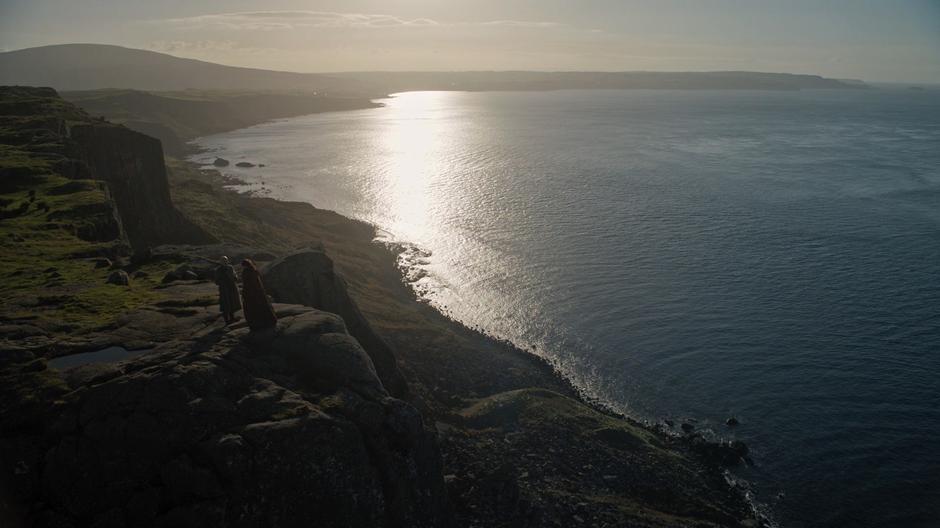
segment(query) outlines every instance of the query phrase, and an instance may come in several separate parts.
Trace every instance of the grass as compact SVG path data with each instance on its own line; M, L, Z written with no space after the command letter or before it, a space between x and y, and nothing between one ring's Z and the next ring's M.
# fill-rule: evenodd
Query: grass
M61 333L80 334L111 326L122 313L160 300L163 294L154 287L173 264L162 262L140 268L150 276L132 280L130 288L105 283L111 269L95 267L92 256L114 253L121 245L121 240L99 242L82 239L79 234L113 222L112 206L104 184L94 180L71 180L56 173L56 161L67 160L68 150L60 134L67 123L91 121L87 115L62 99L14 88L0 92L0 114L8 114L0 122L0 228L0 299L0 321L26 321L55 335Z
M110 253L115 247L115 242L92 242L80 239L75 233L76 224L95 221L94 206L101 206L99 214L109 214L111 205L104 190L98 182L88 181L84 190L60 195L55 191L74 181L51 175L36 177L36 184L0 195L0 199L11 202L14 206L25 202L31 204L26 214L0 220L0 295L5 301L0 309L0 319L29 319L41 327L66 329L81 333L110 326L121 313L159 300L162 294L154 288L160 279L173 265L163 261L140 268L150 276L133 280L128 288L105 283L111 269L96 267L90 255ZM45 203L49 208L48 212L37 209L37 203ZM64 219L65 223L50 221L50 217ZM5 166L5 160L0 158L0 167Z

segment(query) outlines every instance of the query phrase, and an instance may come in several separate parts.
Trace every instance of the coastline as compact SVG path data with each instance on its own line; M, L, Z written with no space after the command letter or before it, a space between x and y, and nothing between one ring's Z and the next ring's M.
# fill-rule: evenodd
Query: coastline
M2 272L10 278L1 324L0 405L0 517L12 524L182 526L237 524L258 525L277 517L294 526L317 520L331 526L677 526L770 526L726 478L726 468L746 461L746 446L711 442L699 435L673 436L588 403L543 359L454 321L420 299L403 279L394 248L375 242L375 227L308 204L238 194L220 172L165 156L158 140L85 114L46 88L8 88L3 95L28 114L7 131L5 205ZM259 262L280 321L274 328L249 333L245 323L223 324L218 313L213 261L223 254ZM148 352L119 362L93 362L60 371L50 359L113 347Z
M536 389L553 391L613 419L626 422L655 436L662 445L697 460L709 474L713 485L721 486L747 504L749 512L761 526L775 526L771 513L751 496L746 482L727 473L726 467L735 465L739 454L746 458L746 448L738 452L743 444L727 445L706 440L698 433L682 435L663 426L624 415L603 402L585 397L585 393L546 359L511 342L487 334L484 329L470 328L424 301L408 281L398 258L406 248L399 244L383 242L375 238L379 227L301 202L284 201L223 188L232 184L231 178L214 169L206 169L191 161L173 162L172 186L178 189L180 174L200 175L239 204L238 209L285 208L311 218L306 227L316 232L340 273L347 278L350 293L373 326L391 345L414 396L408 401L421 409L444 438L455 431L454 417L467 406L507 392ZM358 236L331 240L315 217L329 218L325 224L341 233L356 232ZM187 208L185 200L174 194L175 201L189 217L199 214ZM440 356L433 347L443 347L452 353ZM457 453L465 447L450 446ZM264 244L260 239L252 245ZM271 246L272 251L284 249Z

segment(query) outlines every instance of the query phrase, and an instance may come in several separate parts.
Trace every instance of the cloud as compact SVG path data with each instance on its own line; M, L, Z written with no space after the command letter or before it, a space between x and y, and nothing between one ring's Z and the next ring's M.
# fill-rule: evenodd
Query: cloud
M219 29L242 30L273 30L315 28L360 28L364 29L375 28L436 26L437 22L426 18L406 19L390 15L312 11L254 11L201 15L192 17L164 19L155 22L161 24L167 23L179 29Z
M556 22L534 21L499 20L497 20L472 24L460 24L463 25L498 26L511 27L542 28L558 28L564 25Z
M186 52L203 52L208 51L233 50L240 47L235 41L229 40L224 41L208 40L191 41L183 40L157 40L151 42L147 48L151 50L169 53Z
M498 20L470 23L444 23L426 18L407 19L391 15L379 14L347 13L316 11L252 11L201 15L182 18L175 18L151 21L156 24L168 24L177 29L194 30L206 29L257 30L263 31L314 28L348 28L371 29L394 28L448 27L503 27L526 28L554 28L563 27L561 23L542 21Z
M621 36L599 30L550 21L501 19L478 21L448 21L379 14L294 10L288 11L262 10L211 14L181 18L141 21L140 35L149 35L150 48L182 56L230 64L298 71L331 71L383 69L584 69L608 67L628 50L635 55L639 51Z

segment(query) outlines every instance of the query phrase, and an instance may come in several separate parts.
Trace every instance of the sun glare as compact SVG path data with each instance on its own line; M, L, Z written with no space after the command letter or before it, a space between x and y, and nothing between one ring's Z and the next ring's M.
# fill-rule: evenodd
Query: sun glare
M437 115L447 99L454 96L448 92L414 92L396 96L388 103L389 111L383 118L386 122L386 130L381 136L379 149L386 159L385 174L385 187L382 191L389 205L395 224L391 229L396 233L408 235L422 239L429 227L431 202L430 196L435 186L433 180L435 176L444 173L441 166L447 158L444 151L452 136L451 120L439 119Z

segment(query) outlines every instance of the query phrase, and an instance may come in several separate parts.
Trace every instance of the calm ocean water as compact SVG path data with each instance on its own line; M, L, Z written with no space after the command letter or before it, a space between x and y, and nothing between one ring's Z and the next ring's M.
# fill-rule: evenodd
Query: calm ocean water
M214 155L266 164L264 168L228 170L273 197L304 201L377 224L386 239L411 245L403 258L421 295L454 317L525 346L534 346L590 395L645 420L696 420L696 427L749 443L756 466L738 471L783 526L940 526L940 92L881 89L868 91L786 92L577 91L539 93L409 93L387 100L387 108L309 116L271 123L199 140ZM742 424L732 431L723 422L733 414Z

